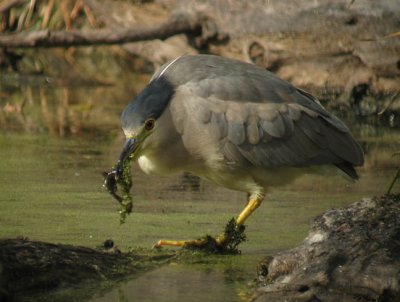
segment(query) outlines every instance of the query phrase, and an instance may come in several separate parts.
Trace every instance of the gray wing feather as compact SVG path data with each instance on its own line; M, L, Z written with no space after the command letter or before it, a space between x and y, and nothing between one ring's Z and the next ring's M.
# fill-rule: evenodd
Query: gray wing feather
M228 164L233 166L236 165L244 166L248 164L249 162L241 153L237 146L228 140L226 140L222 145L221 151L223 154L225 159Z
M225 118L224 113L218 112L212 112L212 114L210 124L210 132L215 134L216 138L220 140L228 135L228 126L225 120Z
M247 120L246 135L249 143L253 145L258 144L260 141L262 137L262 131L259 127L259 118L255 115L251 115Z
M301 115L301 110L300 106L294 104L290 104L288 107L288 115L289 119L295 122L300 119Z
M298 105L292 106L284 104L268 109L276 112L268 114L268 118L275 117L271 121L261 118L266 116L265 112L258 111L262 114L254 112L247 116L236 117L235 121L221 118L218 125L226 124L228 131L226 139L221 138L222 149L225 157L232 161L241 162L245 160L252 165L267 167L292 166L298 167L312 165L332 164L339 165L347 162L355 165L360 164L362 154L357 144L349 133L345 133L333 126L322 117L309 109Z
M228 123L228 136L229 141L238 146L239 145L243 144L245 142L246 136L244 126L243 124L234 122L230 122L232 123Z
M313 142L322 149L326 149L328 146L328 142L327 138L328 130L327 132L326 130L322 133L316 130L322 128L326 129L326 126L324 120L316 121L315 122L315 118L310 118L307 114L303 114L303 116L301 122L302 126L300 129L305 135L307 138ZM316 122L318 122L318 127L315 127Z
M265 120L261 121L261 126L264 131L269 135L272 137L277 138L282 137L285 133L285 124L282 117L278 114L274 120L273 121L269 121Z

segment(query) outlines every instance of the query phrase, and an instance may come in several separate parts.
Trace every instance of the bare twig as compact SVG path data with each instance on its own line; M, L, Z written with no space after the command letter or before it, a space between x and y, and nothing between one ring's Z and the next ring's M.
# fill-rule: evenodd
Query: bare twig
M397 170L397 171L393 179L390 184L386 194L388 195L392 193L392 190L397 180L400 179L400 166ZM397 152L392 155L393 157L398 156L400 156L400 152Z
M41 26L42 28L46 28L49 22L51 15L55 2L55 0L50 0L47 6L44 14L43 21Z
M65 25L65 28L68 32L71 28L71 22L70 13L68 12L67 3L66 1L62 1L60 4L60 6L64 21Z
M382 115L392 106L394 102L400 95L400 89L391 99L388 104L388 105L379 112L378 111L377 115Z
M95 17L90 8L88 5L83 5L83 9L87 17L87 19L90 25L94 28L98 27L98 24Z
M82 8L82 1L80 0L78 0L76 1L71 13L70 18L74 20L75 19L76 19L79 13Z
M23 31L22 30L24 26L25 20L28 13L28 10L30 9L24 9L22 13L19 15L17 27L17 32Z
M30 3L28 12L25 22L25 27L27 27L31 24L30 23L34 9L35 9L36 1L37 0L31 0Z
M398 37L400 37L400 31L399 31L397 32L396 32L389 34L383 37L386 39Z
M201 28L200 22L193 22L186 20L170 20L159 25L148 27L127 28L119 30L101 29L97 30L83 31L74 30L68 31L55 31L43 30L28 32L23 32L15 34L0 35L0 47L20 47L24 48L35 47L59 47L118 44L158 39L164 39L177 34L199 32Z

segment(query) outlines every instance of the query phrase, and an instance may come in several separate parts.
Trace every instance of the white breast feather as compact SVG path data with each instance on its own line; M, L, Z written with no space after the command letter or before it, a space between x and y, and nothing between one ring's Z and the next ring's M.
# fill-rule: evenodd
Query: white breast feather
M143 155L138 158L138 163L143 172L144 172L147 174L151 174L157 170L157 168L151 160L144 155Z

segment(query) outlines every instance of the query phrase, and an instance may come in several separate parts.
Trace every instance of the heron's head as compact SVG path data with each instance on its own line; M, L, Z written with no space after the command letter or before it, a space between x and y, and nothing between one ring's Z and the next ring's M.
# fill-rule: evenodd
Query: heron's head
M144 143L158 128L158 119L162 114L169 103L174 93L174 89L171 83L166 78L161 76L151 81L142 92L133 99L124 110L121 117L122 128L127 138L119 159L119 167L120 169L124 161L130 157L135 158L140 152Z

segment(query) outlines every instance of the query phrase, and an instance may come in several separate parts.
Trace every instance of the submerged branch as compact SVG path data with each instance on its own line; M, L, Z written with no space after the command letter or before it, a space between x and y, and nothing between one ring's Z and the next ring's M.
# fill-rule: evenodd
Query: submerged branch
M68 31L59 31L41 30L29 32L24 32L13 34L0 35L0 47L20 47L24 48L35 47L63 47L78 46L101 45L119 44L157 39L165 39L177 34L200 32L201 28L200 22L193 22L186 20L178 19L180 20L170 20L158 25L147 27L127 28L119 30L104 29L85 31L74 30Z

